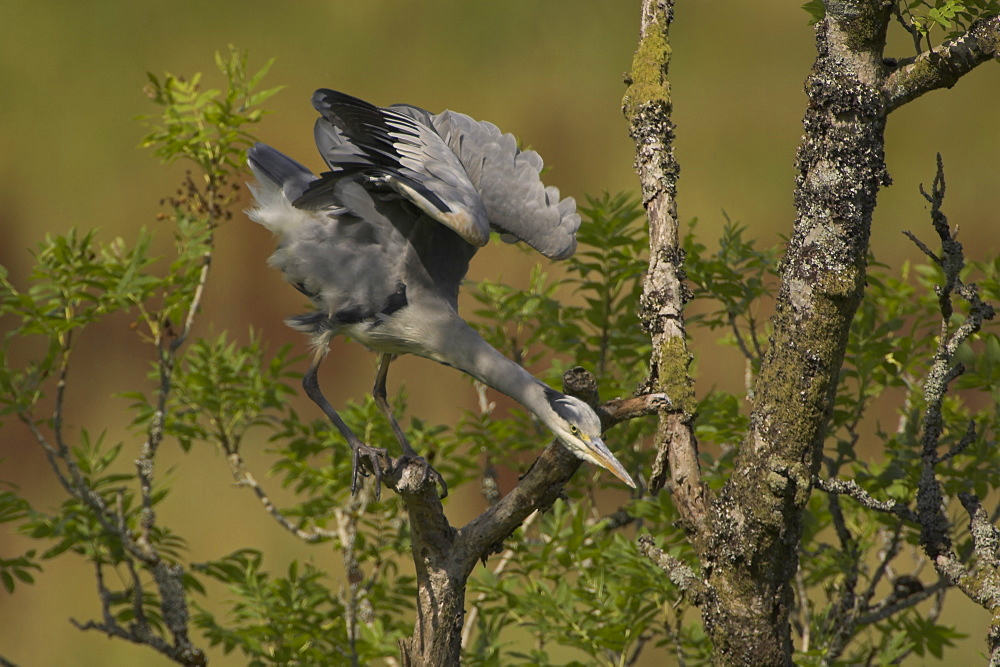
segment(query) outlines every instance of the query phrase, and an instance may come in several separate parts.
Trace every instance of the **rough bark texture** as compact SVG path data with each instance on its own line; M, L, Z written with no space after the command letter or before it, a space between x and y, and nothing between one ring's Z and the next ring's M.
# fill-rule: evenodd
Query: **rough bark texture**
M676 208L676 184L679 168L673 153L674 126L671 120L671 94L667 76L670 57L669 29L673 13L673 0L644 0L638 49L635 54L623 108L636 148L636 166L649 223L650 263L643 290L640 317L652 339L653 351L646 390L664 393L670 398L674 411L662 413L655 438L657 454L650 481L650 490L655 492L667 486L674 497L684 528L694 543L700 542L706 514L706 489L702 482L692 424L695 408L692 379L688 371L692 356L687 348L682 311L688 294L684 285L683 258Z
M975 21L965 33L915 57L898 61L885 83L886 101L889 111L893 110L934 89L952 87L963 76L982 63L997 58L1000 50L1000 16L992 16Z
M453 561L451 555L457 531L447 522L433 478L428 476L423 465L415 461L394 471L394 487L406 504L412 530L412 555L415 566L418 591L416 628L413 636L399 642L404 665L434 665L457 664L461 648L461 632L464 621L464 603L465 585L469 572Z
M642 301L642 319L654 342L646 396L607 404L598 409L607 424L659 410L661 415L657 436L658 454L650 485L654 492L664 486L672 493L684 528L701 559L704 583L695 582L691 569L660 551L648 540L641 547L688 591L700 607L720 665L791 665L789 614L803 511L818 464L849 327L862 296L871 219L878 189L889 182L883 159L883 132L888 111L933 88L950 85L968 63L966 45L919 57L941 70L936 76L909 67L926 63L885 63L881 55L892 4L873 0L827 2L827 15L817 26L818 57L806 86L809 99L799 156L795 199L798 212L785 263L770 348L763 360L749 429L733 475L717 499L711 497L701 479L692 422L695 406L683 318L686 295L675 200L678 166L672 151L671 99L667 73L673 0L643 0L640 38L623 106L637 150L636 164L650 226L651 259ZM416 460L397 466L386 481L402 496L410 514L419 597L418 617L413 637L400 643L406 665L459 665L466 581L477 561L501 550L502 543L535 509L550 507L581 462L554 442L510 493L462 529L449 526L432 480ZM596 392L587 375L572 371L565 377L568 392L596 402ZM975 62L996 55L996 23L986 23L992 34L975 34Z
M403 666L428 667L459 665L461 655L461 636L465 615L464 602L467 580L477 562L501 550L502 543L532 511L552 504L581 462L556 442L549 446L517 487L494 506L461 529L455 529L448 522L439 499L433 477L425 474L424 464L414 461L394 468L390 483L406 503L412 529L412 551L418 586L417 619L413 636L401 641L400 646Z
M673 130L666 72L670 51L666 33L673 15L671 2L648 0L643 4L641 35L624 107L637 148L637 165L650 224L651 264L643 302L643 318L655 341L650 384L669 395L682 412L661 421L659 463L669 462L672 488L684 524L701 559L705 586L697 595L707 631L714 644L718 665L791 665L790 606L804 511L818 467L850 326L863 295L871 221L879 189L890 182L884 163L884 128L889 112L933 89L953 85L961 75L996 55L1000 22L994 17L976 22L965 35L905 62L882 58L893 3L870 0L846 0L826 3L826 17L816 25L817 58L805 88L809 99L797 161L796 220L787 251L769 348L763 359L750 422L732 477L715 499L701 489L689 419L693 409L682 315L684 296L674 197L678 169L671 150ZM654 468L654 486L666 473Z
M798 151L795 197L797 216L785 258L772 335L755 390L750 429L742 444L735 471L711 508L709 544L701 557L710 593L702 610L720 664L791 665L789 611L802 527L802 513L819 465L825 431L852 320L863 294L871 219L879 188L890 183L883 159L885 117L883 49L891 5L869 1L827 3L827 16L816 25L818 57L805 87L810 100L804 121L805 135Z
M952 230L942 209L945 192L945 180L942 160L938 154L938 169L930 193L920 190L931 206L932 222L942 245L939 257L912 234L907 234L943 271L945 279L936 289L942 319L937 348L923 385L924 409L921 422L922 472L918 486L916 509L921 545L940 575L991 614L991 624L987 639L991 666L1000 664L1000 533L974 494L958 492L958 497L969 516L969 532L972 536L974 560L960 556L953 547L952 538L953 522L945 515L945 490L936 475L935 468L971 445L976 440L976 423L970 420L964 437L943 454L939 454L942 436L947 423L943 406L950 384L965 372L965 366L955 358L960 347L980 330L985 322L995 317L994 306L982 300L977 285L962 281L965 258L963 249ZM954 304L956 300L966 301L969 314L960 325L953 325Z
M549 508L561 494L563 488L582 462L557 442L552 442L515 488L485 512L461 528L455 529L448 522L437 494L434 478L425 474L425 464L417 460L398 463L384 481L400 495L407 507L412 529L412 550L416 571L418 591L417 619L413 636L400 642L402 664L414 667L449 667L460 664L462 630L465 617L464 598L468 578L478 561L502 550L502 544L532 512ZM664 401L663 396L651 395L628 401L612 401L602 406L594 406L611 424L660 410ZM564 377L564 391L591 403L597 400L596 382L591 374L578 368L569 370Z

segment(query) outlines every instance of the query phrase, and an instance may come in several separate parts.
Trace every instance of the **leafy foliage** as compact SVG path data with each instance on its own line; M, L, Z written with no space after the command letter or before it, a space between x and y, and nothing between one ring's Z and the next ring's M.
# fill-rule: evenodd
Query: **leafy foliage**
M146 116L141 118L151 129L141 144L145 147L153 147L155 155L166 163L180 158L192 160L205 174L208 179L217 179L243 167L243 147L253 142L253 137L244 127L259 122L265 112L260 105L282 89L278 87L260 91L256 90L273 63L273 59L252 75L247 70L247 55L230 45L227 55L216 53L215 61L227 84L226 90L201 88L202 76L199 72L189 79L168 73L161 79L149 72L147 94L163 110L159 117Z
M286 382L297 375L288 369L291 346L284 346L270 359L264 359L265 351L258 336L251 330L248 345L239 346L224 333L212 341L200 339L193 342L173 376L173 389L167 403L166 433L177 438L182 448L189 451L194 441L215 442L227 453L238 451L241 440L249 429L271 423L283 406L285 398L295 392ZM141 425L148 423L156 409L153 400L141 392L127 392L122 395L135 401L131 407L135 412L134 424ZM153 370L151 379L158 378L158 372Z
M901 18L909 22L911 28L928 40L932 29L942 30L946 37L950 39L965 31L972 22L981 17L996 15L1000 10L1000 3L995 0L908 0L900 3L899 10Z
M378 591L387 595L378 615L366 625L367 631L352 647L347 639L346 614L343 602L325 582L326 574L309 564L290 563L285 576L275 577L262 569L263 554L251 549L244 549L212 562L198 565L195 569L212 579L224 583L232 596L232 606L224 625L205 609L199 608L194 621L212 645L221 645L225 654L239 648L252 666L302 664L343 664L349 662L353 651L364 664L392 654L396 643L404 634L404 628L391 617L398 609L392 605L392 599L415 595L413 587L402 578L396 582L401 586L393 591Z
M694 313L688 320L694 324L704 326L711 330L728 329L721 342L737 346L752 364L754 373L759 369L762 348L769 332L761 324L760 309L771 305L774 288L777 283L777 248L758 250L754 242L744 239L746 228L730 221L727 216L719 242L719 251L709 255L705 246L696 241L694 221L684 243L686 255L685 267L689 279L694 287L693 299L711 302L711 309Z
M191 606L194 641L241 654L249 665L368 664L393 655L414 624L415 582L409 570L411 539L405 508L397 496L349 495L351 458L339 435L324 419L303 420L285 400L293 392L290 347L271 352L255 332L243 342L225 333L203 339L191 336L211 262L215 228L229 218L236 200L235 179L261 103L278 89L255 92L268 67L248 75L245 55L233 50L216 60L227 85L203 91L201 76L150 78L149 96L162 108L144 142L164 161L189 160L197 169L166 202L175 251L163 267L149 255L150 234L103 244L93 232L48 236L35 252L36 266L27 289L17 289L0 266L0 316L13 322L0 343L0 415L22 420L45 453L67 496L52 512L37 511L14 491L0 491L0 519L45 547L0 557L0 581L8 592L33 581L43 562L72 555L93 564L99 580L101 621L91 627L149 645L180 662L166 619L177 606ZM654 648L692 665L708 662L711 649L691 604L637 548L635 535L650 532L664 551L697 571L693 549L675 525L679 518L669 495L598 493L610 476L585 467L549 511L534 515L469 582L466 662L471 665L528 664L625 665ZM640 203L626 195L602 195L581 206L580 250L557 277L536 266L524 291L490 280L474 285L476 327L493 346L555 383L571 362L593 369L605 396L627 396L645 380L651 345L637 318L648 253ZM919 528L895 515L868 511L849 500L816 492L808 505L795 617L800 664L890 663L911 654L938 656L959 635L915 604L945 591L917 565L907 568L895 559L920 541ZM912 506L920 479L922 384L940 334L939 269L931 265L904 266L898 276L872 260L868 293L851 331L825 452L824 476L848 476L874 497ZM764 322L776 284L778 248L760 249L743 227L726 219L717 250L710 251L692 231L685 239L686 267L693 291L692 329L737 347L748 360L748 394L711 391L699 401L696 425L706 483L718 489L729 476L737 447L748 427L748 401L768 331ZM264 555L250 547L200 563L190 563L184 538L156 522L154 511L171 489L152 474L157 447L175 442L183 449L218 447L238 484L254 490L266 511L298 538L339 554L345 571L333 575L300 558L279 572L266 569ZM108 444L104 435L66 427L60 417L76 333L116 313L127 313L151 357L152 392L125 388L135 440ZM549 434L521 409L499 416L480 385L480 410L465 414L454 427L402 419L409 440L445 476L454 497L467 499L478 490L487 504L499 498L499 465L524 470ZM965 370L944 406L943 459L936 470L948 499L965 490L986 497L1000 487L1000 462L991 454L1000 426L1000 337L989 331L958 351ZM271 478L295 496L287 507L276 507L242 461L241 446L252 428L270 433ZM607 433L607 442L631 472L649 471L652 461L651 420L633 420ZM338 411L351 429L369 443L394 443L393 433L370 397ZM969 265L986 298L1000 297L1000 259ZM894 428L874 423L873 410L887 402L896 406ZM957 2L931 4L948 21L968 20ZM957 527L952 534L960 554L971 551L969 531ZM124 584L111 591L100 577L107 568ZM226 611L204 603L225 590ZM406 395L393 397L395 413L406 414ZM165 567L176 576L176 587L163 584ZM874 613L907 600L892 614ZM122 463L137 458L134 472Z

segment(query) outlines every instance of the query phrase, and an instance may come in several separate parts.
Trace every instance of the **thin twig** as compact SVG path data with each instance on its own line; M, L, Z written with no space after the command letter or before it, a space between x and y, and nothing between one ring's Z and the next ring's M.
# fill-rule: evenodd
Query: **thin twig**
M801 644L800 651L804 653L808 652L810 648L811 633L810 614L810 603L804 579L803 571L799 567L794 579L797 594L796 603L798 613L796 621L801 638Z
M965 434L960 441L946 452L937 458L937 463L943 463L961 453L973 443L974 443L977 435L974 420L970 420Z
M903 521L899 520L896 524L891 537L888 540L885 546L881 551L879 557L879 564L873 574L867 588L863 594L861 600L862 605L869 607L871 601L875 594L876 588L882 579L890 569L892 560L898 555L901 544L901 537L903 525Z
M909 33L914 44L915 52L918 56L922 50L922 35L915 25L911 22L906 20L902 13L900 3L893 4L893 16L905 31Z
M345 604L345 623L347 631L352 667L359 667L360 661L357 646L359 631L358 627L360 594L362 590L363 575L357 556L356 547L358 531L357 525L365 504L363 493L352 496L346 511L336 511L337 527L348 585L348 598Z
M730 327L734 335L738 347L747 360L753 361L758 358L754 356L749 349L740 331L737 320L735 311L727 311L728 319Z
M602 429L606 430L624 421L669 411L674 408L670 397L662 393L650 393L623 399L612 399L595 407L602 423Z
M701 604L706 594L706 588L702 578L697 575L693 569L677 558L656 547L652 537L644 534L638 538L639 550L656 565L667 574L671 581L697 606Z
M847 495L869 509L893 514L909 521L917 522L918 518L916 513L905 505L897 501L881 501L873 497L853 480L843 480L834 478L826 479L817 477L814 481L814 485L821 490L831 494Z
M308 543L315 543L323 540L336 538L338 535L337 531L333 531L314 526L306 529L290 520L273 502L251 472L245 467L245 463L238 452L232 451L226 457L237 486L251 488L263 507L276 522L288 531L300 539Z
M876 606L870 612L859 617L858 625L867 625L884 620L904 610L916 605L940 591L949 588L952 584L947 579L943 578L934 584L885 606Z
M929 258L937 265L942 265L942 260L932 250L910 231L904 230L902 233L908 238Z

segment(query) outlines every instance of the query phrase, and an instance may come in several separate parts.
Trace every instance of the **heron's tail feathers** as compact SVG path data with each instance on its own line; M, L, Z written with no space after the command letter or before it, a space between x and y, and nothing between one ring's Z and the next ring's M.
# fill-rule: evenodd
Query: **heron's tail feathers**
M247 184L257 204L245 212L250 218L266 227L278 236L287 237L293 229L310 219L310 213L296 208L292 204L316 177L306 168L291 158L265 144L257 143L247 151L248 164L258 182Z

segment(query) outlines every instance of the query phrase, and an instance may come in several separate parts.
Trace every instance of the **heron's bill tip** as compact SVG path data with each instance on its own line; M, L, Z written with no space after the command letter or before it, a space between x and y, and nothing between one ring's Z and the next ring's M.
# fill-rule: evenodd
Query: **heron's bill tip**
M595 459L595 463L605 468L632 488L637 488L636 484L624 467L600 440L591 441L589 449L591 455Z

